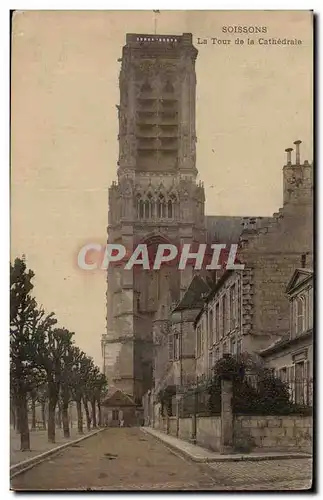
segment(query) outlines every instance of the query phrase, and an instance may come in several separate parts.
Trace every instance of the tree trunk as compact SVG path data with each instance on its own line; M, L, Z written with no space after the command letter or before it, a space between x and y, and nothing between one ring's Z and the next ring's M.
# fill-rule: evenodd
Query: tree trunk
M103 425L102 420L102 416L100 400L97 401L98 411L98 426L101 427Z
M55 415L56 403L56 399L50 396L49 402L48 405L48 442L55 443Z
M14 412L15 410L16 420L16 433L20 434L20 419L19 404L17 403L15 407L15 408Z
M57 424L58 428L62 429L62 405L60 404L58 405L57 416Z
M84 398L83 401L84 406L86 415L87 429L89 432L91 429L91 420L88 406L88 402L87 398Z
M83 423L82 406L81 399L80 399L76 401L77 410L78 428L78 432L79 434L83 434Z
M96 400L94 399L93 398L91 402L92 412L92 426L93 428L97 428L96 413Z
M16 409L14 404L11 400L10 409L11 419L10 423L11 425L12 423L14 431L16 428Z
M28 420L27 393L23 393L19 395L17 412L19 423L19 427L21 439L21 444L20 451L30 451L30 440Z
M68 412L68 401L63 401L62 410L63 429L65 439L70 437L69 421Z
M46 422L45 407L45 403L46 405L45 401L42 401L41 404L41 412L42 418L43 430L46 430Z
M36 430L36 401L34 396L32 396L31 401L32 420L32 423L31 430Z

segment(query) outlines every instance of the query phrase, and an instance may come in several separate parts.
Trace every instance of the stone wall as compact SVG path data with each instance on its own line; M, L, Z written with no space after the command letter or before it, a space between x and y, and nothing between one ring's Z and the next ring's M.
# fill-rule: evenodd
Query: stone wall
M312 434L313 426L312 417L296 415L282 416L247 416L235 416L233 426L233 436L234 448L236 452L285 451L292 451L311 452L312 446ZM220 452L221 446L221 417L211 416L213 417L197 417L196 428L196 444L214 451ZM189 442L192 438L193 422L193 417L179 418L179 438ZM176 437L177 429L177 417L169 417L169 434ZM167 432L167 426L166 419L161 419L160 426L155 425L160 431Z
M214 451L220 451L221 429L221 417L198 417L196 427L196 444Z
M177 432L177 418L175 417L169 417L169 434L173 436L176 436Z
M236 447L249 447L254 451L261 450L263 451L270 450L311 451L312 442L312 430L313 426L312 417L306 417L297 415L289 416L236 416L234 420L234 442Z
M178 437L183 440L187 441L191 440L192 436L192 420L191 416L186 418L181 418L179 421L179 433Z

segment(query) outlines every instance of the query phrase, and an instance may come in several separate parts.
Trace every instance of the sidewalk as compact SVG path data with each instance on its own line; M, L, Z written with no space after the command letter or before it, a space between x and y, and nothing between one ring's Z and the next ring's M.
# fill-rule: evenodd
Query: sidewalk
M47 431L41 430L30 431L30 443L31 451L20 451L20 434L11 428L10 431L10 466L14 465L39 455L45 452L84 436L85 436L97 431L92 429L89 433L85 427L83 435L78 434L76 427L70 429L70 438L64 438L63 433L63 429L56 429L56 443L48 443L47 436Z
M164 443L167 446L187 458L195 462L205 463L218 462L252 461L292 459L307 458L311 458L311 455L307 453L293 452L272 452L241 454L241 453L226 455L222 455L218 452L214 452L166 434L150 427L141 427L141 430L153 436Z

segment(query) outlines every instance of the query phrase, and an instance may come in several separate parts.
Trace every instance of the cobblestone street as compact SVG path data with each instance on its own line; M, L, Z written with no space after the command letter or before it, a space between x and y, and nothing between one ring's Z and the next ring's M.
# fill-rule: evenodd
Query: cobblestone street
M145 434L137 428L112 428L71 447L30 470L12 479L11 488L15 490L170 490L263 490L309 489L311 485L311 463L310 459L286 460L276 460L257 462L235 462L200 464L187 461L172 452L153 437Z

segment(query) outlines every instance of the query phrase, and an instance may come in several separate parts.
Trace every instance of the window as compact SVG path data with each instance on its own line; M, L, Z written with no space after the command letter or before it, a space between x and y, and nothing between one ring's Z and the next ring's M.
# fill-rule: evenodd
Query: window
M215 362L217 362L220 358L220 352L218 347L215 351Z
M209 312L209 328L208 332L209 336L209 345L210 347L213 343L213 311L212 308Z
M230 289L230 330L232 330L235 328L236 324L237 317L236 312L236 285L234 284Z
M281 381L283 382L287 382L287 369L288 368L284 367L279 370L278 375Z
M112 420L116 421L119 420L119 410L112 410Z
M309 329L313 328L313 289L312 286L309 290L308 295L308 327Z
M150 203L147 199L144 203L144 215L146 219L149 219L150 217Z
M233 355L237 354L236 353L236 342L235 338L232 338L230 341L230 353Z
M174 337L172 333L171 332L168 336L168 357L169 361L173 361L174 357Z
M226 334L227 330L227 310L226 303L227 301L225 293L222 298L222 336Z
M237 353L238 355L241 354L242 350L242 342L240 338L237 343Z
M173 216L173 205L171 200L169 200L167 205L168 209L168 218L172 218Z
M174 336L174 360L179 360L180 356L180 352L179 335L177 332Z
M213 354L211 350L210 349L209 354L208 367L209 375L213 374L212 373L213 363Z
M227 342L224 342L223 345L223 355L228 353L228 349Z
M297 298L296 299L296 328L295 334L298 335L302 333L305 329L305 298L306 297L302 296Z
M216 304L215 315L215 331L216 343L219 339L220 335L220 316L219 307L219 303Z
M157 199L157 217L160 218L165 218L166 216L166 203L163 195L162 194L159 197L158 201Z
M144 204L143 200L139 200L139 218L142 219L143 219L144 215Z
M197 328L196 345L196 356L197 358L201 356L201 326L200 324Z
M295 402L298 404L304 404L305 388L305 363L306 362L302 361L295 364Z

